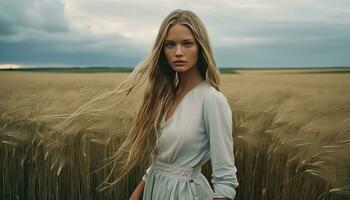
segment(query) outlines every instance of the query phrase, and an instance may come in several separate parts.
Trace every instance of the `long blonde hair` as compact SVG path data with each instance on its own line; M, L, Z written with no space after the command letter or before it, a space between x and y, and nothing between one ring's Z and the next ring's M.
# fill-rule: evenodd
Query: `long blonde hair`
M100 95L83 105L71 114L67 116L56 128L64 129L64 127L73 122L74 118L84 113L93 112L97 112L97 110L91 110L90 107L96 102L115 94L125 93L124 97L128 96L134 89L141 85L147 84L143 94L143 99L133 122L131 129L126 138L116 152L112 155L111 160L113 165L108 176L99 188L103 190L117 183L135 167L139 164L149 162L153 159L159 135L158 130L158 126L166 110L171 104L176 91L177 84L179 83L177 72L172 69L168 64L164 53L163 46L169 28L177 23L185 25L191 30L199 46L198 65L200 73L207 82L220 92L220 74L213 57L213 53L205 26L196 14L188 10L176 9L168 14L162 22L154 44L152 49L148 56L140 62L128 77L121 83L117 89ZM113 180L110 182L112 175L117 169L118 174L113 176Z

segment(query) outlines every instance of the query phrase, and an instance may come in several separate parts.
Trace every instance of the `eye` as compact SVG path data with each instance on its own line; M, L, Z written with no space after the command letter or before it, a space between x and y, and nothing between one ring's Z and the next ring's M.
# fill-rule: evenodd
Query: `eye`
M191 42L186 42L183 44L187 47L191 47L193 43Z
M169 43L165 43L164 46L166 48L172 48L173 44Z

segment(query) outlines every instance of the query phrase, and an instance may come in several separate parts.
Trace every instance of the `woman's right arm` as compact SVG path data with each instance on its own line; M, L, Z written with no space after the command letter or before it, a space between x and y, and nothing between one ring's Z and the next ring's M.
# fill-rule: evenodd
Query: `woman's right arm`
M138 184L136 188L133 192L129 199L130 200L142 200L145 183L145 180L142 179L139 184ZM145 173L144 177L148 176L147 175L147 173Z

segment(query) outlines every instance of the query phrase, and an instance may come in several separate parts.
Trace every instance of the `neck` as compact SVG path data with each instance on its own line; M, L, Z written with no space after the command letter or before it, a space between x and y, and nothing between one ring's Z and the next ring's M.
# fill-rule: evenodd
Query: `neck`
M179 92L184 91L190 90L192 88L196 85L204 80L200 73L198 66L193 66L191 69L185 72L178 72L179 82L178 87L177 87Z

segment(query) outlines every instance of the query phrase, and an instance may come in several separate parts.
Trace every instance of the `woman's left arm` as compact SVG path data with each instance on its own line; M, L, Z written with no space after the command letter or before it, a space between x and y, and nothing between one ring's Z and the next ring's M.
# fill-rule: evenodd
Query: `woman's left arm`
M204 118L210 146L210 153L212 168L212 177L211 181L214 188L214 199L229 199L233 200L237 194L235 189L238 185L236 174L237 170L234 163L232 128L232 114L230 106L225 96L220 92L216 92L207 95L204 104Z

